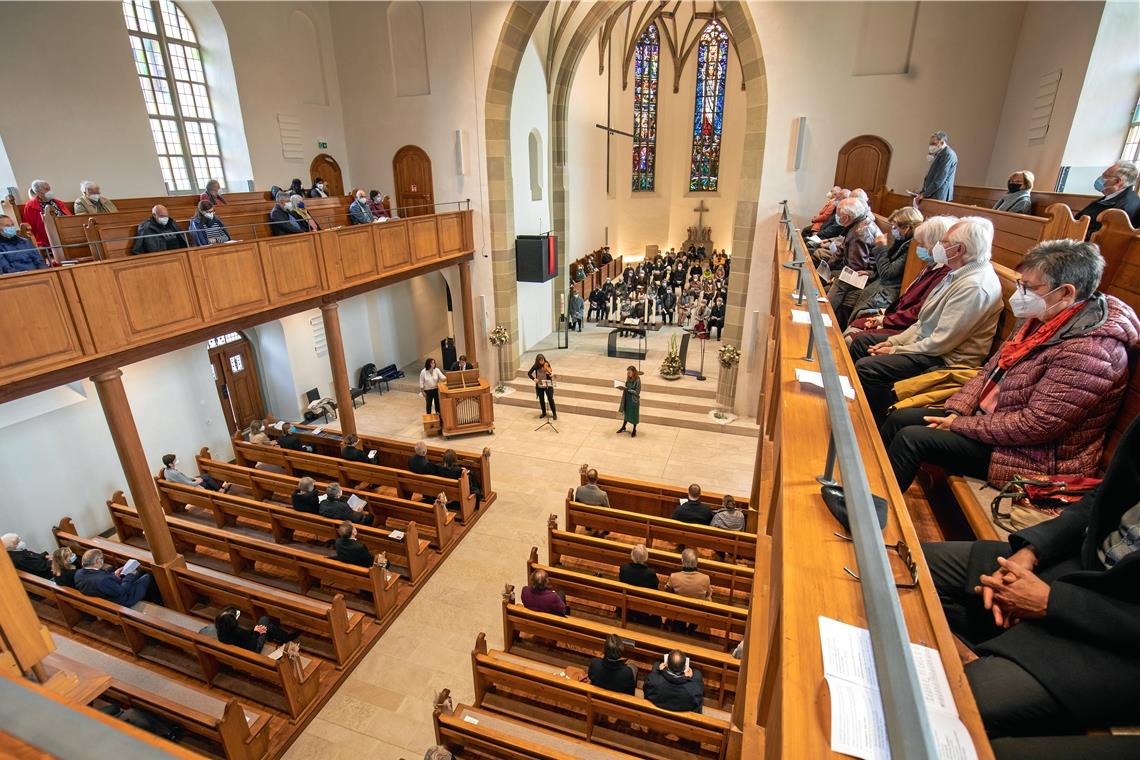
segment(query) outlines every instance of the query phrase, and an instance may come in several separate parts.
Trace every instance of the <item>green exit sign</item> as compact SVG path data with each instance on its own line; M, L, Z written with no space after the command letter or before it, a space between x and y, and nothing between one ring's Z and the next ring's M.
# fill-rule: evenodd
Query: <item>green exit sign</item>
M318 148L322 150L326 150L328 147L328 143L324 141L318 141Z

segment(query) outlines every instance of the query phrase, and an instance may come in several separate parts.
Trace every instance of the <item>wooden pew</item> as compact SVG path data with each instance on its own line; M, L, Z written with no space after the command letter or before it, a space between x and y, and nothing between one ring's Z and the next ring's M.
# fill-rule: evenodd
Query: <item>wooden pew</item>
M428 504L424 502L378 494L374 492L343 487L345 496L355 495L367 502L366 508L373 514L376 525L403 529L409 522L415 522L422 538L427 538L433 548L446 551L456 542L459 527L454 513L447 510L441 500ZM220 482L227 482L249 489L254 499L261 501L276 501L291 506L291 497L297 486L298 478L269 470L232 464L213 459L208 448L204 447L196 458L199 473L212 475ZM331 481L316 479L316 488L322 492Z
M637 630L615 626L573 616L565 617L534 611L503 598L504 649L508 652L536 653L566 660L584 669L588 666L589 660L602 654L606 637L614 633L623 639L625 658L637 667L641 678L671 650L678 647L678 641ZM725 709L733 700L737 686L740 662L728 653L691 645L682 645L693 666L701 671L706 688L706 703Z
M316 538L319 544L325 545L336 540L340 520L300 512L290 507L156 479L161 503L167 514L178 514L190 506L198 508L213 518L215 527L224 528L237 524L239 519L246 523L256 523L272 536L274 543L296 545L295 533L299 532ZM393 538L390 530L371 526L357 525L357 538L367 546L370 553L386 552L392 570L398 570L414 584L424 578L427 567L429 548L428 542L419 538L416 525L413 521L404 529L402 537Z
M406 470L349 461L319 454L286 450L279 447L234 441L233 447L237 464L253 467L258 463L280 467L291 475L297 476L301 473L321 475L344 485L393 488L399 498L410 498L414 493L434 498L440 493L445 493L448 501L459 503L458 519L466 524L474 517L476 508L474 495L470 490L466 468L458 479L451 479L430 475L419 475Z
M708 633L708 643L721 647L727 652L733 650L744 632L748 611L742 608L683 596L669 592L646 589L560 567L538 563L537 546L532 548L527 564L527 579L535 569L547 571L550 587L564 594L575 614L588 609L605 616L615 614L622 628L629 626L628 613L632 611L697 626ZM688 636L697 647L705 645L702 640Z
M466 760L631 760L637 756L591 744L585 740L512 719L484 709L467 705L455 706L452 702L449 689L445 689L436 697L433 720L437 743L447 747Z
M368 568L342 563L332 558L210 527L192 521L170 516L167 523L176 547L183 554L199 554L198 549L203 548L222 555L223 559L201 554L227 566L231 574L243 577L255 572L259 563L272 568L273 572L258 577L264 582L285 580L293 583L302 594L314 596L324 587L349 590L366 598L370 604L369 610L376 617L383 620L397 611L399 575L374 565ZM133 508L114 501L108 503L113 524L120 539L125 542L145 543L141 520ZM331 599L336 592L325 590L324 597Z
M1031 214L1044 217L1048 208L1057 203L1066 205L1076 213L1100 197L1096 195L1040 191L1034 188L1031 193ZM1006 188L960 185L954 185L954 202L963 205L976 206L990 210L1007 192Z
M670 518L681 501L688 499L688 488L604 474L599 470L597 486L607 493L610 507L627 511ZM750 504L747 497L732 495L737 507L744 512L746 520L745 531L752 533L757 532L761 519L755 505ZM700 502L710 507L714 512L719 511L725 494L702 490ZM580 485L586 485L589 465L584 463L580 468Z
M606 577L616 580L620 565L630 560L630 544L557 529L557 515L551 514L548 520L548 540L549 564L579 570L578 563L584 563L590 571L602 567ZM726 604L747 607L754 584L754 568L702 558L699 563L699 570L710 577L715 597ZM649 548L649 565L658 573L662 587L669 574L683 570L680 553ZM568 558L574 564L565 564Z
M70 518L64 518L53 531L58 546L69 546L79 555L89 549L98 548L107 560L116 566L134 558L144 571L151 572L159 584L166 606L211 621L216 613L228 605L236 606L253 621L266 614L279 620L285 628L302 630L306 634L299 640L304 648L325 659L332 660L341 668L362 655L367 631L374 625L360 612L347 610L342 594L335 594L329 603L196 565L167 568L155 565L149 551L138 547L101 538L81 538Z
M49 674L57 671L101 673L111 676L110 686L104 696L123 707L141 708L181 727L191 736L199 738L218 750L213 754L233 760L260 760L268 756L270 714L243 707L233 698L224 699L162 675L154 671L60 635L52 635L55 651L43 661Z
M366 452L373 450L377 451L374 464L397 469L408 469L408 463L414 452L415 443L379 436L360 434L360 448ZM493 488L490 463L491 449L485 446L479 454L455 450L458 466L466 468L475 475L482 490L481 507L489 506L497 496ZM343 444L343 438L338 432L324 431L317 435L311 433L317 426L285 422L286 427L290 424L297 429L297 436L303 443L313 446L315 452L339 458ZM440 446L427 446L428 452L427 457L434 463L441 463L444 452L450 447ZM267 426L266 431L273 440L282 436L284 432L272 426Z
M744 561L756 566L763 549L758 547L756 534L685 523L667 518L657 517L616 509L575 503L568 494L565 510L566 531L576 532L578 528L594 531L606 531L633 538L651 548L657 541L672 547L680 545L725 555L725 562L736 563Z
M41 618L65 627L74 634L80 634L172 669L208 684L281 711L297 719L316 698L324 663L316 659L302 658L298 667L285 656L278 659L219 642L214 636L199 632L201 621L155 605L148 605L144 613L106 600L87 596L72 588L58 586L52 581L20 571L20 579L29 596L38 602L37 611ZM89 616L104 624L91 625Z
M538 664L521 661L507 653L487 650L485 634L479 633L472 656L476 706L507 716L564 732L573 736L585 736L590 743L636 753L647 758L675 758L682 752L691 757L725 758L731 726L728 716L663 710L641 697L622 694L567 678Z

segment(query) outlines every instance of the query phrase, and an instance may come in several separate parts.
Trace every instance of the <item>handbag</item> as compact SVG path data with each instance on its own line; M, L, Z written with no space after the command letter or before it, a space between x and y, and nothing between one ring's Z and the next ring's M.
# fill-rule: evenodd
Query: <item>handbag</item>
M1100 484L1101 479L1082 476L1055 475L1048 479L1030 479L1014 476L991 502L991 513L994 524L1011 533L1036 525L1060 515L1066 507L1078 501ZM1008 509L1002 510L1002 502L1009 500Z

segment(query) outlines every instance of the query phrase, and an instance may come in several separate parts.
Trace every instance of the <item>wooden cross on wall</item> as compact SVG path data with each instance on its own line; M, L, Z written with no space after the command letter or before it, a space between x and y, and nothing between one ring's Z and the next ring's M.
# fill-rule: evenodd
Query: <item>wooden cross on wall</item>
M692 210L698 213L698 224L697 229L699 233L703 228L703 213L709 211L703 199L702 198L698 206Z
M611 138L613 134L619 134L634 139L634 134L615 129L611 125L611 100L612 78L609 69L611 47L607 44L607 67L606 71L607 89L607 117L605 125L595 123L596 127L606 132L606 189L607 197L611 192Z

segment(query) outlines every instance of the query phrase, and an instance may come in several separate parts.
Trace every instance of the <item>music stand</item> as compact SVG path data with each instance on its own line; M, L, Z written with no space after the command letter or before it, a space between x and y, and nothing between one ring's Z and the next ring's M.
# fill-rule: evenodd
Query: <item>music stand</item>
M534 429L535 433L545 427L549 426L557 435L559 432L553 424L552 418L544 421L544 422ZM538 385L535 387L549 387L553 389L554 385L553 379L542 381L546 385ZM553 417L554 412L552 408L551 417ZM553 398L552 400L552 406L553 408Z

